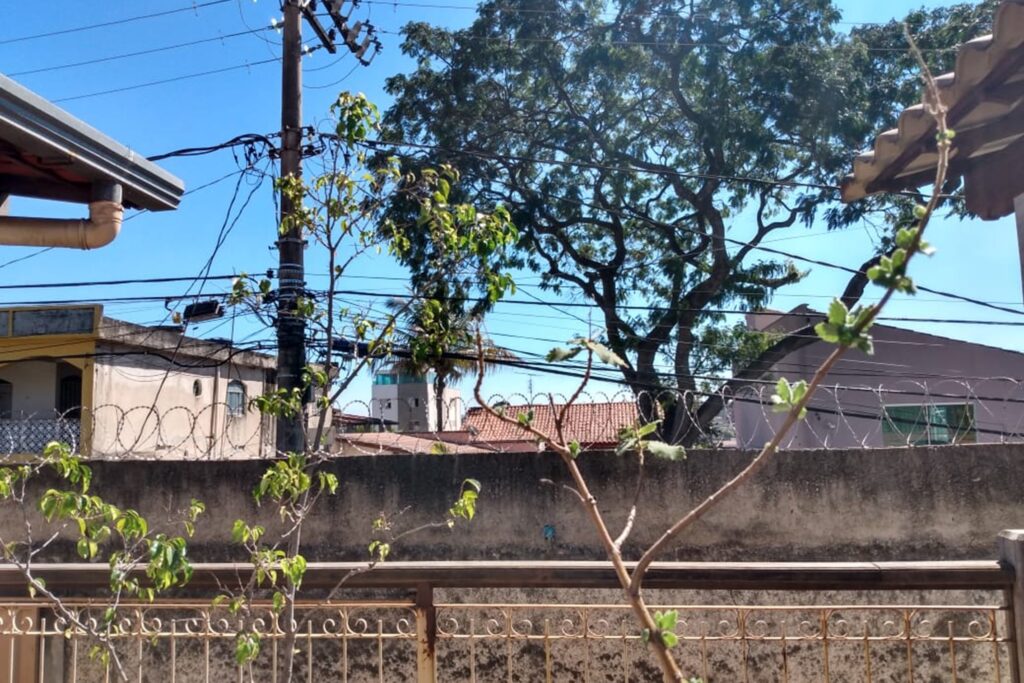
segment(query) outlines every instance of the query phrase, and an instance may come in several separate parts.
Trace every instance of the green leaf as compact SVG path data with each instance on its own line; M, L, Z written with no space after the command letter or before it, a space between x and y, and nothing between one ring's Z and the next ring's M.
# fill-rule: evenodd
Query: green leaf
M667 648L672 648L678 645L679 640L677 635L671 631L662 631L661 634L662 641Z
M838 343L840 338L839 330L837 326L829 322L820 322L814 328L817 335L824 341L830 343Z
M660 420L656 420L647 423L636 429L636 437L642 438L655 432L660 424Z
M848 310L845 304L840 299L836 298L832 300L829 306L828 313L828 321L836 326L841 326L846 324L848 316Z
M789 382L784 378L780 378L776 385L776 395L780 398L783 403L787 404L791 402L791 388Z
M573 358L582 351L582 347L571 348L557 347L551 349L547 354L545 358L547 362L562 362Z
M683 446L666 444L660 441L645 441L644 446L652 455L658 458L674 461L685 459L686 455L686 450Z
M273 610L274 612L279 614L283 609L285 605L285 595L279 591L275 591L272 598Z

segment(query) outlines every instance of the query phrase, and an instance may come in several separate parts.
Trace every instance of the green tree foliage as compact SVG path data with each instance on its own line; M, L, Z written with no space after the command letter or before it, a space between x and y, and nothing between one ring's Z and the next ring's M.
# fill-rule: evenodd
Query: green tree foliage
M547 288L577 292L599 308L608 345L626 361L621 375L638 395L648 396L663 388L696 393L698 369L730 370L754 344L725 338L727 322L707 309L764 307L777 289L802 278L794 264L763 258L755 248L767 238L823 217L835 229L882 213L909 223L912 201L870 200L851 209L837 206L836 183L849 170L853 153L894 120L895 111L920 99L920 82L899 23L845 31L832 0L637 0L579 1L497 0L481 4L475 23L455 32L419 23L407 25L404 51L418 61L417 69L387 82L396 102L384 118L386 139L429 145L431 155L447 155L464 173L456 191L479 205L507 205L521 236L514 264L536 270ZM953 45L984 31L993 2L912 15L910 23L940 70L951 62ZM663 405L665 438L688 441L701 431L690 428L694 414L705 428L722 403L701 414L699 399ZM860 296L867 278L859 274L848 289L848 305ZM653 420L659 408L649 398L640 402L646 417ZM882 253L892 248L892 235L883 230L877 246ZM638 312L624 305L647 304L655 310Z
M400 312L399 319L402 328L398 335L397 346L405 348L409 355L394 359L394 368L405 374L425 376L432 372L435 400L436 423L430 427L442 432L446 414L452 408L444 404L444 391L448 386L479 369L475 359L474 337L481 323L481 316L467 311L463 301L449 298L421 298L410 301L396 299L388 304L391 309ZM501 360L515 360L515 355L485 339L482 345L485 357L484 366L489 367Z

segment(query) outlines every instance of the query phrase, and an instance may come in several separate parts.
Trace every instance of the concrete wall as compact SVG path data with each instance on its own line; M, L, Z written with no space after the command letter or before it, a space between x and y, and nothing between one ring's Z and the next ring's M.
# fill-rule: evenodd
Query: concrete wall
M808 418L786 439L786 448L883 446L883 406L908 405L972 404L977 431L972 438L980 443L999 443L1011 435L1024 435L1024 384L1015 378L1024 378L1024 354L881 325L872 329L875 351L871 356L852 349L835 367L811 402ZM758 448L771 438L783 417L772 413L768 399L774 390L772 385L778 377L808 380L834 346L819 342L797 351L775 365L770 378L755 391L743 392L732 408L738 447ZM792 330L817 319L793 316L779 322ZM770 322L753 315L755 327Z
M130 451L134 457L184 458L205 456L224 457L238 456L253 457L272 452L272 425L254 409L247 407L242 415L230 415L227 404L227 387L230 380L240 380L244 386L246 402L266 391L266 373L265 369L230 363L214 367L184 367L172 364L159 355L117 355L119 347L105 343L95 363L93 453L98 456L121 456ZM202 359L182 357L178 360L184 364L211 365Z
M823 560L829 561L979 559L995 557L995 537L1002 528L1024 528L1024 445L978 445L905 449L783 452L766 469L685 535L667 559L741 561ZM324 500L306 530L308 556L322 560L364 559L374 517L410 508L396 521L401 529L441 519L465 477L480 479L483 489L477 519L456 529L425 532L400 542L392 559L602 559L595 534L575 497L556 486L540 484L541 479L566 482L563 466L554 456L543 454L341 457L331 467L342 483L338 496ZM262 521L273 534L281 525L270 508L255 509L250 494L266 464L256 461L95 463L94 490L119 505L135 507L157 520L186 507L192 496L206 502L209 510L193 541L194 557L209 560L245 560L228 542L232 522L237 518ZM669 522L738 471L752 455L737 451L695 451L683 463L648 462L639 518L625 554L636 557L638 547L649 543ZM624 520L637 470L634 459L587 453L580 462L611 525L618 528ZM0 518L0 528L13 523Z

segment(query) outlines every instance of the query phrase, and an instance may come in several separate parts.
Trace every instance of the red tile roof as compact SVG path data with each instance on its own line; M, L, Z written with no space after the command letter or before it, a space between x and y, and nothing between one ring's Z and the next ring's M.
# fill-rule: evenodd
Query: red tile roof
M577 440L583 445L610 445L617 442L619 430L636 422L639 415L635 402L614 402L610 403L576 403L569 407L564 426L566 441ZM480 444L510 442L534 442L534 437L515 425L509 424L491 415L478 406L468 410L462 428L474 433L474 443ZM512 417L530 410L534 412L533 426L542 432L555 435L554 415L549 404L508 405L504 407L505 414ZM556 409L560 410L562 406L556 403Z

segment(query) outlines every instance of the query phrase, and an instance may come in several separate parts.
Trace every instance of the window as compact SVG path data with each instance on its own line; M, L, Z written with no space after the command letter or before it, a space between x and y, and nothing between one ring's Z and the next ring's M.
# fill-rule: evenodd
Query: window
M228 415L233 416L237 416L242 415L245 411L246 399L245 388L242 382L235 380L231 380L227 386L227 399L226 397Z
M0 419L11 419L13 410L13 385L8 381L4 380L0 380Z
M59 392L57 410L62 417L69 418L80 418L81 405L82 383L81 377L77 375L70 375L61 378L59 385Z
M418 398L414 398L414 407L419 408L420 406L420 399Z
M885 407L882 427L883 441L886 446L917 445L936 445L956 443L973 443L976 439L976 429L973 406L969 404L949 404L945 405L902 405Z

